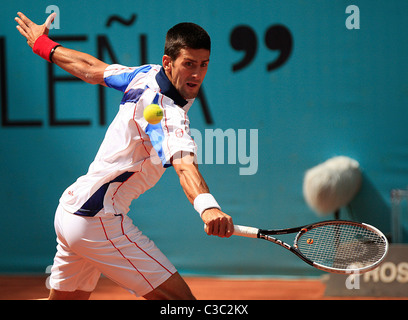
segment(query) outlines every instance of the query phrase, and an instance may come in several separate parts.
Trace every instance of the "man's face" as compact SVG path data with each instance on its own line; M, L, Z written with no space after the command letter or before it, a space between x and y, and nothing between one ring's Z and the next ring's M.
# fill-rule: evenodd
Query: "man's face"
M206 75L209 61L210 51L205 49L192 49L188 48L186 49L181 49L180 53L176 60L172 60L169 56L165 55L163 57L163 67L168 78L184 99L192 99L197 96L201 85Z

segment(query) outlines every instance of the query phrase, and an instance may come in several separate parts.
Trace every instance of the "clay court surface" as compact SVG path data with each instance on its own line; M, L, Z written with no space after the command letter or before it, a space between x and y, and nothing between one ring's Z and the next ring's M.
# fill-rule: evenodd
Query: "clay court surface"
M347 300L351 299L356 300L407 300L407 298L381 297L383 298L363 297L329 297L325 296L325 283L317 279L292 280L274 279L262 279L252 280L188 277L185 278L197 299L202 300ZM48 296L48 290L45 285L46 281L46 276L0 276L0 300L24 300L43 299ZM136 297L106 278L102 277L99 282L97 287L91 297L91 300L144 300Z

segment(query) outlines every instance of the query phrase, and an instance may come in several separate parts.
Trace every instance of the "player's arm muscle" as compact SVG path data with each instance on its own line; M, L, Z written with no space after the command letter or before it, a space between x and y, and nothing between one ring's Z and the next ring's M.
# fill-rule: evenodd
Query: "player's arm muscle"
M194 200L199 194L204 193L209 193L209 189L204 179L198 169L197 165L194 161L194 155L190 154L191 153L185 154L180 153L172 158L172 164L175 170L179 177L181 185L189 201L193 204Z
M57 47L53 55L53 62L60 67L71 74L88 83L93 84L98 84L106 86L104 79L104 72L108 65L102 61L88 54L84 53L74 50L63 47Z
M180 153L172 159L172 164L179 177L181 185L189 201L194 205L194 199L200 194L205 193L209 193L209 189L204 179L198 169L198 165L194 161L194 155L189 153L185 154ZM206 230L207 234L223 237L228 237L232 235L233 231L233 225L232 218L217 208L209 208L203 212L201 216L203 221L206 225Z

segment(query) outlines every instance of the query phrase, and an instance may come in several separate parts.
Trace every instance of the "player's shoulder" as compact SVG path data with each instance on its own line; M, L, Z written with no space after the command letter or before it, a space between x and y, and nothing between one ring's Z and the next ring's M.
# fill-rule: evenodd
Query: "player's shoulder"
M160 66L159 65L149 64L138 66L131 66L131 67L119 64L110 64L105 70L104 77L106 78L112 76L126 75L127 76L134 76L140 73L144 73L145 74L150 72L154 72L156 73L160 70Z
M134 85L139 82L149 78L149 74L155 76L160 69L160 66L156 65L150 64L134 67L130 67L119 64L112 64L105 69L104 76L105 83L109 86L124 92Z
M149 64L134 68L132 73L129 77L129 84L128 89L140 88L144 90L148 88L153 90L157 90L158 88L157 82L155 81L157 73L160 71L161 67L160 65Z

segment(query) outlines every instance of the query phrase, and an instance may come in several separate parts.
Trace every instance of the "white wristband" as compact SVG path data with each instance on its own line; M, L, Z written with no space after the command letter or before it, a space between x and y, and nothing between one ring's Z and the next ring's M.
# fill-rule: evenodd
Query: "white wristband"
M221 208L218 204L214 197L209 193L202 193L204 194L199 194L194 200L194 206L195 210L199 213L201 218L202 213L207 209L213 208L217 208L221 210Z

